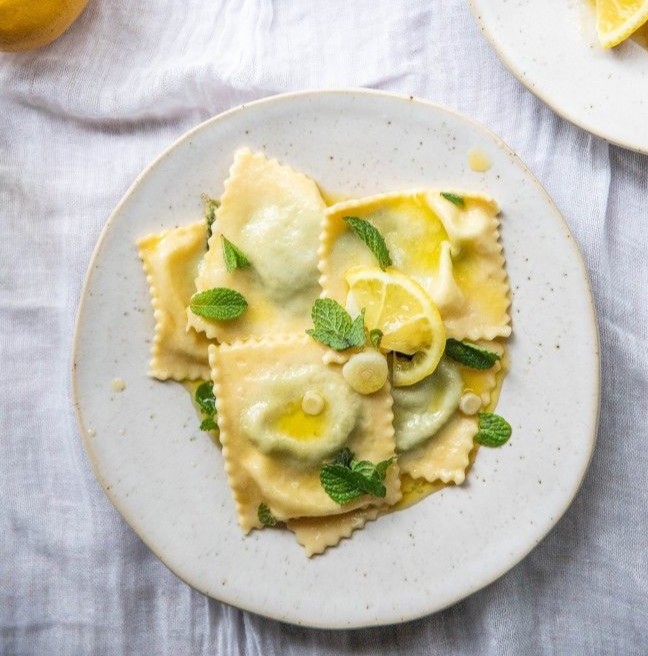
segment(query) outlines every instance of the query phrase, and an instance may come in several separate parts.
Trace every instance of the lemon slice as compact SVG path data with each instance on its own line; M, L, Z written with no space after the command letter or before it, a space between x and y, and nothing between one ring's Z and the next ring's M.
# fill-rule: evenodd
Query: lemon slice
M438 310L428 293L411 277L392 269L384 271L377 267L359 266L348 270L345 275L349 288L347 304L365 310L365 325L369 330L380 329L383 334L380 346L383 351L394 351L393 382L395 386L413 385L432 373L436 369L445 347L445 329Z
M603 48L610 48L619 44L628 38L640 27L648 21L648 0L596 0L597 28L599 39Z

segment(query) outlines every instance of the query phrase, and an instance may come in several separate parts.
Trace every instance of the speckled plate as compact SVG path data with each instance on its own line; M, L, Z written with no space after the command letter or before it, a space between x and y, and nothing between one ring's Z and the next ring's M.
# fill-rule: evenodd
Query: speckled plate
M648 154L648 27L644 27L630 40L611 50L604 50L599 43L595 27L595 13L591 0L470 0L483 32L494 47L504 63L521 82L560 115L586 130L621 146Z
M517 157L496 136L464 117L422 101L364 90L309 92L274 97L226 112L185 134L138 177L108 221L94 254L79 310L74 351L73 390L82 438L98 480L128 523L169 568L187 583L208 595L241 608L292 623L329 628L354 627L401 622L437 611L480 589L510 569L542 539L568 507L583 479L594 446L599 392L599 364L595 318L586 270L574 240L555 206ZM433 184L488 191L503 207L502 235L514 297L509 376L505 382L498 411L508 418L515 432L509 443L500 450L483 448L465 485L442 490L407 510L382 517L325 554L308 560L289 531L257 531L244 538L238 527L219 449L200 429L188 395L179 384L152 381L146 374L154 321L134 241L146 233L193 221L202 216L201 193L219 196L235 149L244 145L260 149L309 174L328 192L361 195ZM467 152L477 146L493 163L487 173L474 173L467 164ZM118 377L125 381L124 391L113 391L112 380Z

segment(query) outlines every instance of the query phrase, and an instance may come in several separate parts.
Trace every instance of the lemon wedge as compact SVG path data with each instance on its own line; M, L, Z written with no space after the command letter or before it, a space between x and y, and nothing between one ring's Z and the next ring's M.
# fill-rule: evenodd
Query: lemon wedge
M380 349L394 352L393 369L393 385L398 386L413 385L432 373L436 368L444 351L446 338L445 331L439 311L426 291L412 278L393 269L383 270L377 267L359 266L348 270L345 275L349 290L347 304L359 309L365 308L365 325L369 330L378 329L383 332Z
M596 0L597 28L599 39L603 48L611 48L623 42L645 23L648 22L648 0Z

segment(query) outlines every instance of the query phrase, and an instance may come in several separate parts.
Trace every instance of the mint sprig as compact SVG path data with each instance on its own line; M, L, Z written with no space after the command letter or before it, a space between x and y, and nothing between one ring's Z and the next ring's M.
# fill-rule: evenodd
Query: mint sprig
M208 319L217 320L231 320L240 316L247 309L248 304L244 297L238 292L234 290L226 288L215 288L192 295L190 302L190 308L193 313Z
M277 520L272 514L269 508L265 503L259 504L257 513L259 521L266 527L273 527L277 525Z
M483 370L491 368L501 357L499 354L489 351L471 343L450 338L446 342L445 355L463 365L474 369Z
M391 257L388 248L384 239L380 232L369 221L355 217L348 216L343 219L360 239L364 242L374 255L382 269L392 265Z
M218 426L215 419L216 415L215 396L213 392L213 384L210 380L200 384L196 389L194 396L194 400L200 411L203 418L200 425L200 429L204 431L218 431Z
M365 341L364 320L364 311L353 320L348 313L336 300L324 298L326 299L316 299L311 312L314 328L305 330L307 334L317 341L326 345L335 350L344 350L351 347L358 347L363 345Z
M320 481L324 490L331 499L341 506L366 494L382 498L386 497L386 488L383 483L386 473L395 458L390 458L375 464L368 461L357 461L350 450L346 448L341 451L333 462L323 465L320 471Z
M223 235L221 235L223 254L223 256L226 268L229 273L233 272L235 269L248 267L252 264L245 254L236 246Z
M460 208L465 208L465 200L463 196L458 195L451 192L441 192L441 196L456 206Z
M204 206L204 216L207 227L207 239L210 239L212 235L212 227L216 217L216 211L220 205L220 201L204 194L201 196Z
M482 412L479 415L479 430L473 439L480 444L489 447L499 447L505 444L510 438L512 433L512 429L509 423L502 417L494 413Z

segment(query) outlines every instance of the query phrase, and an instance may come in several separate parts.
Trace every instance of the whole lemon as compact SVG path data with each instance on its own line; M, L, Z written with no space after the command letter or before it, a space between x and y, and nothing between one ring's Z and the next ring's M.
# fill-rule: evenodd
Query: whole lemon
M56 39L71 25L84 9L89 0L0 0L0 51L22 51L41 47Z

